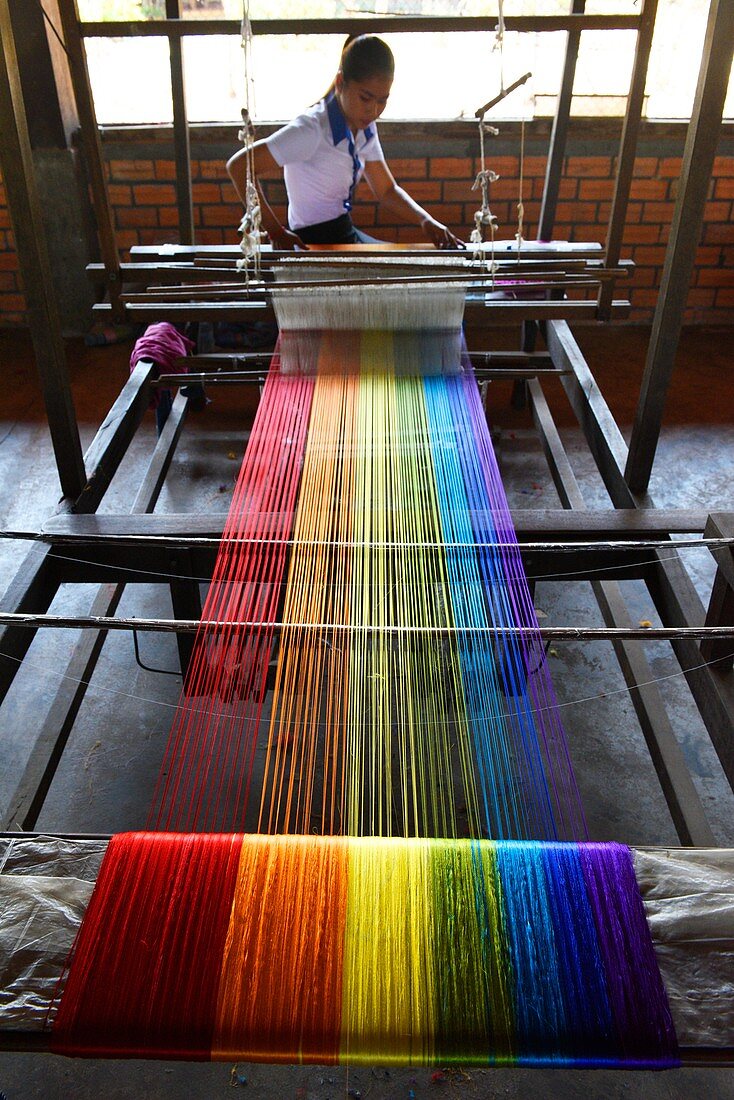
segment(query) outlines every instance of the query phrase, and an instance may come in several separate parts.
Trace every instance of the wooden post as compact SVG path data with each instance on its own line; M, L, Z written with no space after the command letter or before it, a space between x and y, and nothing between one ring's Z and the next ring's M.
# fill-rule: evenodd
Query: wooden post
M190 145L185 93L185 80L183 58L183 42L181 37L169 37L170 66L173 108L173 133L176 176L175 180L179 222L179 239L181 244L194 244L194 229L190 159ZM180 0L166 0L166 18L181 19Z
M616 266L619 262L640 127L650 52L654 30L658 0L643 0L643 9L637 39L634 66L627 101L621 139L615 186L606 240L606 266ZM609 320L614 290L614 280L601 287L599 294L599 315L601 320Z
M693 112L686 139L679 188L648 351L636 417L632 432L625 477L633 492L644 492L648 485L658 440L665 401L679 341L683 315L702 224L720 130L734 47L734 3L730 0L711 0L701 65Z
M79 28L79 18L76 0L59 0L59 12L70 69L70 73L80 122L80 133L85 154L90 186L100 242L101 255L105 266L113 315L119 321L124 320L125 311L120 299L121 284L119 256L104 172L102 151L84 47Z
M0 0L0 165L9 201L37 368L39 373L57 467L63 495L73 501L80 495L87 481L76 417L68 379L65 354L34 170L8 0Z
M548 240L552 238L568 133L573 87L581 33L580 29L575 28L568 31L563 74L557 102L550 143L539 223L538 234L539 240ZM584 14L586 0L571 0L571 14Z
M711 550L717 562L717 570L712 588L706 619L706 626L721 626L734 624L734 552L731 547L722 546ZM720 672L731 671L734 666L733 644L722 641L706 640L701 643L701 653L704 660L716 663L716 669ZM734 535L734 514L717 514L709 517L704 536L712 538Z

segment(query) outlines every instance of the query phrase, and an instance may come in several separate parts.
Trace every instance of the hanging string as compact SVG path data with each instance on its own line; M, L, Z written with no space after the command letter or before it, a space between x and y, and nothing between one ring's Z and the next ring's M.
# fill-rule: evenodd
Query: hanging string
M474 227L470 235L470 242L473 246L473 259L479 262L485 261L485 252L483 248L484 230L488 228L490 235L490 253L487 261L487 269L492 276L491 286L494 290L494 276L498 268L495 258L495 234L498 227L498 221L491 211L489 204L489 187L492 182L496 182L499 178L498 174L486 167L485 146L485 132L496 135L500 132L480 118L478 124L480 144L480 170L472 186L472 190L481 190L482 206L474 215Z
M519 173L519 194L517 207L518 219L518 226L516 235L517 247L517 263L520 264L521 256L521 250L523 242L523 226L524 212L523 193L524 171L525 135L525 121L523 117L521 121L521 135L520 150Z
M260 279L262 230L261 204L255 174L253 146L255 141L254 118L254 82L252 56L253 35L249 10L249 0L243 0L243 15L241 25L241 44L244 60L244 91L245 103L241 111L243 124L238 136L246 151L245 211L239 227L241 238L240 247L243 254L237 263L237 268L245 273L245 281L247 285L251 274L256 279Z

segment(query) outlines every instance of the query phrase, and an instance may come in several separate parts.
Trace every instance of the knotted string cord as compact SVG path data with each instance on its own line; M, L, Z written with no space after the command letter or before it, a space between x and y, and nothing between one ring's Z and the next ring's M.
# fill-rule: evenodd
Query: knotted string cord
M249 10L249 0L243 0L243 15L241 25L241 43L244 61L244 93L245 103L242 109L243 126L238 135L246 151L245 213L239 226L241 237L240 247L243 255L237 262L237 268L244 271L247 285L251 272L255 279L260 279L262 228L261 205L255 173L253 146L255 140L254 121L254 84L252 58L252 46L253 36Z
M480 118L478 124L480 144L480 170L472 186L472 190L481 189L482 203L481 207L474 215L474 227L470 235L470 243L474 246L473 258L478 261L484 260L485 256L483 246L485 228L489 228L490 238L490 254L486 269L492 274L491 286L494 290L494 275L497 269L495 258L495 234L498 228L498 221L491 211L489 204L489 185L500 178L498 174L486 168L484 132L497 134L498 130L484 122L484 118Z

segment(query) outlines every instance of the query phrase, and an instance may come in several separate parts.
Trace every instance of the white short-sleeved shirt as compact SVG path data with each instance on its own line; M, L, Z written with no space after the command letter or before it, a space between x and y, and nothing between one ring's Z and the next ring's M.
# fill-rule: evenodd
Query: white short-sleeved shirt
M374 123L353 137L335 95L331 93L328 97L312 107L265 140L274 160L283 168L289 203L288 222L293 230L335 219L351 209L351 193L362 175L366 161L385 160Z

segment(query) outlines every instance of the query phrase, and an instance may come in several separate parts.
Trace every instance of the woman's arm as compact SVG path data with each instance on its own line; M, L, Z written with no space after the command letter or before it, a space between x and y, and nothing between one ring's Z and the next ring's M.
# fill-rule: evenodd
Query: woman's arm
M274 247L287 250L308 249L298 236L282 225L267 201L259 182L259 176L263 173L281 170L271 153L265 141L261 140L253 144L253 153L255 180L261 204L262 222ZM247 151L244 147L229 159L225 166L244 207L246 205Z
M398 185L386 163L382 159L366 162L365 169L365 176L379 204L384 206L409 222L418 223L429 240L438 248L464 248L465 244L444 225L436 220L411 197L403 188Z

